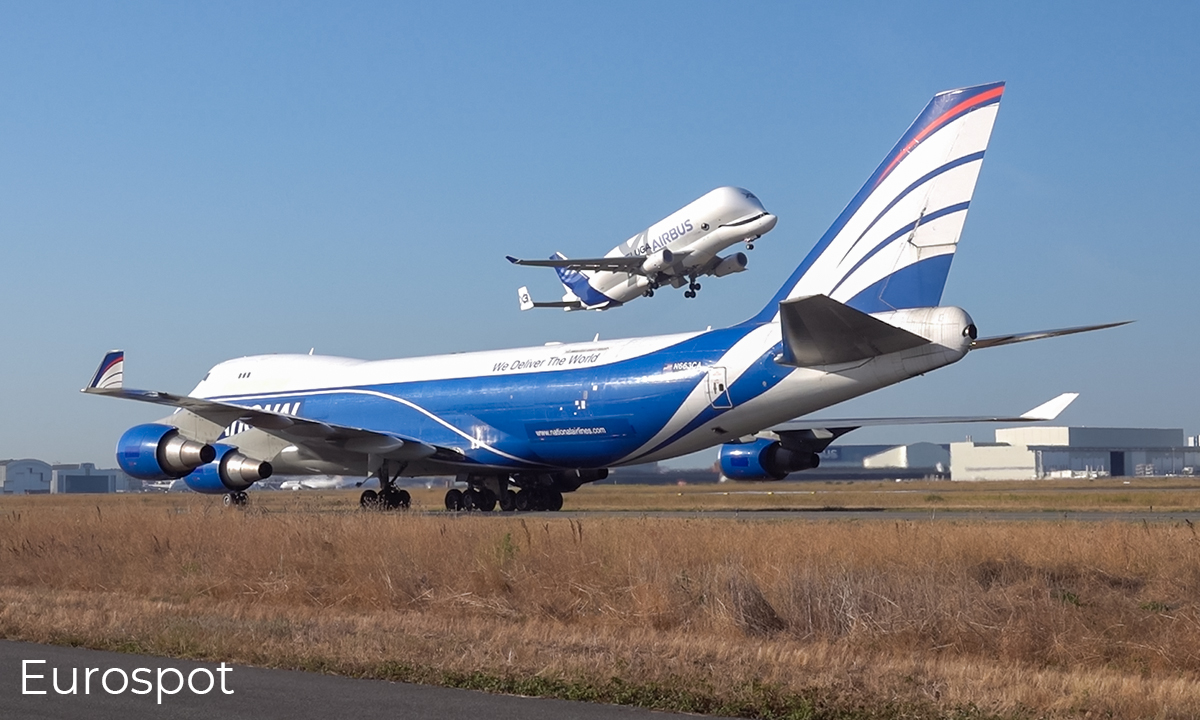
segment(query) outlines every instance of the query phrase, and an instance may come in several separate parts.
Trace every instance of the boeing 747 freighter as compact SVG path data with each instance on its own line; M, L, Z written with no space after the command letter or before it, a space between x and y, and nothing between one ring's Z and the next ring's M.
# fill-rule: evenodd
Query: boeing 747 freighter
M85 391L173 407L174 415L129 429L117 443L117 460L127 474L150 481L180 478L195 491L225 494L227 503L245 503L247 489L272 473L376 476L382 486L362 493L363 506L405 507L409 497L395 483L400 476L457 475L468 490L450 489L444 500L449 509L559 509L565 493L605 476L610 467L664 460L715 447L723 473L734 480L770 480L818 466L818 453L844 433L865 425L920 422L1029 421L1053 419L1075 396L1066 393L1024 414L944 418L819 419L811 413L959 361L975 350L1105 327L1113 324L980 338L967 311L940 303L1004 88L1000 82L938 93L929 103L838 218L760 311L734 326L702 332L380 361L305 355L270 355L239 358L216 365L188 395L128 389L123 383L124 353L108 354ZM742 203L737 217L758 217L764 233L774 221L748 193L720 189L711 206ZM665 245L637 257L656 255L666 264Z

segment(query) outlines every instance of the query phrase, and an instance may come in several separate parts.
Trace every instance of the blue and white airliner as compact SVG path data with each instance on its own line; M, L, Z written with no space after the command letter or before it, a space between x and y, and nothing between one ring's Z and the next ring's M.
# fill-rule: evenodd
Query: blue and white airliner
M735 480L774 480L818 465L818 454L836 438L863 425L930 422L1033 421L1052 419L1076 396L1066 393L1022 415L926 418L811 419L810 413L959 361L973 350L1108 327L1121 323L980 338L966 310L939 304L1004 89L998 83L937 93L793 274L754 316L734 326L703 332L381 361L306 355L270 355L239 358L216 365L187 396L125 388L123 352L109 352L85 392L173 406L174 415L127 430L117 445L118 464L133 477L155 480L181 478L196 492L225 494L227 503L244 504L248 487L273 473L378 476L381 489L362 493L364 507L407 507L410 498L394 481L406 476L457 475L469 488L446 493L448 509L559 509L565 493L604 477L612 467L663 460L717 446L722 473Z
M778 218L766 211L757 197L750 191L734 187L721 187L710 192L613 248L603 258L569 259L559 253L547 260L525 260L507 256L510 262L520 265L555 268L565 291L562 301L534 302L525 286L518 289L518 295L521 311L541 307L555 307L567 310L604 310L618 307L638 297L653 296L655 290L667 284L677 289L687 284L686 297L694 298L701 287L698 278L704 276L721 277L746 270L748 262L745 252L737 252L724 256L718 254L740 241L752 250L754 241L775 227Z

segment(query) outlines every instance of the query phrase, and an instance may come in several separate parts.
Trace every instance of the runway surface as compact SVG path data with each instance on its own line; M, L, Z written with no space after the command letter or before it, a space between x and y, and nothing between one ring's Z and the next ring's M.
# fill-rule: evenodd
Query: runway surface
M464 720L559 720L566 717L584 720L632 720L679 717L673 714L617 706L489 694L481 692L372 680L351 679L310 673L235 666L222 676L217 664L0 640L0 717L30 719L126 720L131 717L151 717L178 720L242 719L365 718ZM151 670L139 676L154 683L159 669L176 668L184 679L196 668L207 668L214 680L213 689L202 695L192 693L185 684L177 695L164 695L158 705L156 692L139 695L132 692L147 686L131 684L122 694L110 695L101 686L103 672L118 667L128 674L141 667ZM58 668L58 688L68 690L72 668L78 669L77 695L60 695L54 691L52 669ZM198 690L208 687L210 674L201 672L193 680ZM122 674L113 672L106 680L113 691L121 687ZM100 668L90 679L90 694L83 694L86 668ZM176 686L176 678L168 672L162 683L168 690ZM45 690L45 695L23 694L23 681L27 690ZM26 660L43 660L47 663L23 665ZM221 678L232 694L222 694ZM24 679L25 674L46 676L41 679Z
M785 510L657 511L564 511L553 513L470 513L474 517L506 517L521 516L581 519L603 517L701 518L734 519L757 521L790 521L813 522L836 521L885 522L905 521L918 522L936 521L947 522L1082 522L1181 523L1185 522L1200 523L1200 511L1116 511L936 510L894 510L878 508L853 509Z

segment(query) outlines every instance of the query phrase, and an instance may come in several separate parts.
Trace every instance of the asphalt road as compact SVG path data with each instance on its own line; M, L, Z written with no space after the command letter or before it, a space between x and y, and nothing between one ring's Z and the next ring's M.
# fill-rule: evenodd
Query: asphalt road
M711 518L762 521L855 521L878 522L911 521L976 522L1056 522L1061 521L1084 522L1177 523L1185 522L1200 523L1200 512L1174 511L1081 511L1005 510L896 510L877 508L858 509L773 510L591 511L562 511L554 513L471 513L474 517L499 517L528 516L547 519L567 517L578 519L601 517L614 517Z
M88 720L121 720L148 717L176 720L300 719L313 718L480 720L558 720L569 718L584 720L629 720L681 717L673 714L616 706L489 694L481 692L372 680L352 679L309 673L236 666L222 674L216 664L0 640L0 718ZM148 684L130 683L122 694L108 694L102 684L115 691L136 668L148 668L134 678ZM76 695L57 694L52 671L58 669L58 689L70 689L72 669L77 669ZM170 691L182 682L182 690L175 695L163 694L159 705L157 684ZM87 694L83 694L87 667L100 669L91 675ZM212 688L203 694L192 693L187 684L189 677L197 691ZM26 694L22 690L42 690L47 694ZM46 663L23 663L43 659Z

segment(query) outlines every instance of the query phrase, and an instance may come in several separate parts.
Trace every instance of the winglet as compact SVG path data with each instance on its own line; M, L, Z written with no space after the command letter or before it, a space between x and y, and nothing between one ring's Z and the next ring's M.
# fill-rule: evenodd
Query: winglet
M106 354L88 386L83 392L98 390L119 389L123 388L123 370L124 354L123 350L113 350Z
M506 259L513 264L521 264L521 260L513 256L505 255Z
M535 306L527 287L523 286L518 289L518 296L521 311L532 310Z
M1053 420L1068 406L1078 397L1079 393L1064 393L1052 399L1021 415L1021 418L1036 421L1046 421Z

